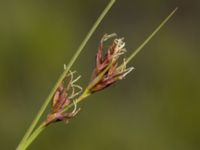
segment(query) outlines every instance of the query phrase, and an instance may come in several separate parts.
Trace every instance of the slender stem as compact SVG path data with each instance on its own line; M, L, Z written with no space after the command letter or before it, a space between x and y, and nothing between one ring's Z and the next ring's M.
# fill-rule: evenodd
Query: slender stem
M37 137L46 127L44 123L42 123L29 137L25 143L22 148L23 150L27 149L30 145Z
M177 7L162 21L161 23L147 38L134 52L130 55L126 61L126 63L128 63L141 51L144 47L156 34L157 32L158 34L158 32L167 22L170 18L174 15L178 8Z
M54 87L51 91L49 95L44 102L42 106L37 114L35 118L26 132L19 145L17 149L20 150L20 148L30 135L40 119L46 108L50 102L53 95L56 90L65 77L68 72L78 57L88 41L92 35L95 31L99 24L100 24L102 20L108 12L113 5L115 1L116 0L111 0L94 24L93 26L88 33L85 38L82 42L74 55L68 64L66 68L59 78Z

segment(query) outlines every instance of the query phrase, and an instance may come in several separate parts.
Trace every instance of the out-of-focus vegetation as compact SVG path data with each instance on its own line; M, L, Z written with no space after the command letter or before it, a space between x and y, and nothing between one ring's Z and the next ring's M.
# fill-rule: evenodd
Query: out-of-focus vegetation
M200 21L199 17L200 11L200 2L196 0L187 1L173 0L151 0L119 0L106 17L86 47L73 68L82 75L81 86L88 82L94 66L95 55L100 38L103 34L116 32L120 36L125 37L126 47L129 52L135 49L160 22L178 5L179 10L173 18L130 64L137 69L128 75L126 79L104 91L93 95L81 105L82 109L81 113L67 125L60 123L51 126L41 134L39 138L31 145L30 149L41 149L102 150L122 150L161 150L198 150L200 146L200 61L199 41L200 37ZM78 0L68 1L64 0L56 1L47 1L31 0L27 1L1 0L0 5L0 112L1 116L0 131L0 149L14 149L20 140L40 106L62 71L64 63L67 63L91 26L108 1L104 0L88 0L84 1Z

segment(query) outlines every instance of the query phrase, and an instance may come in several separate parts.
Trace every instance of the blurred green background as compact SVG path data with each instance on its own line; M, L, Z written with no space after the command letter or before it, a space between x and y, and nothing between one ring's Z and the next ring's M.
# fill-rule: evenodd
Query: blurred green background
M73 68L83 76L80 84L84 86L89 80L94 66L95 55L99 41L103 34L116 32L121 37L125 37L128 54L136 48L175 7L179 7L178 12L130 64L136 68L126 79L114 85L102 92L94 94L81 104L82 110L80 114L67 125L63 123L54 124L44 131L35 142L31 145L30 149L66 150L200 150L200 43L200 1L196 0L117 0L117 2L103 21L87 45ZM63 69L63 64L67 63L98 16L110 0L56 0L0 0L0 112L1 116L0 131L0 150L15 149L30 123L59 76Z

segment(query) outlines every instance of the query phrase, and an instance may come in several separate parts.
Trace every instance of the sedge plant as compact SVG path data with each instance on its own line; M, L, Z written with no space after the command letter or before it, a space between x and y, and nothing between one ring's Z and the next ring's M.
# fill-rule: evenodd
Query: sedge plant
M81 76L76 76L76 72L71 70L72 66L77 59L80 54L88 41L102 20L108 12L115 2L115 0L111 0L92 27L67 65L64 65L64 70L58 79L55 85L41 107L36 116L27 130L24 136L19 144L16 149L19 150L24 150L28 148L32 143L40 134L43 131L50 125L55 124L53 123L63 121L67 123L71 119L79 113L80 109L77 105L92 94L100 91L121 80L135 68L127 66L130 62L144 47L156 34L166 23L174 14L177 10L177 8L174 9L160 24L144 41L137 49L132 52L128 58L122 58L124 53L126 52L124 38L118 38L116 33L110 34L105 34L100 41L96 56L96 64L91 75L91 80L88 84L84 89L79 85L77 83ZM41 118L50 102L51 102L51 109L45 119L39 124ZM110 46L106 50L104 47L104 42L113 39Z

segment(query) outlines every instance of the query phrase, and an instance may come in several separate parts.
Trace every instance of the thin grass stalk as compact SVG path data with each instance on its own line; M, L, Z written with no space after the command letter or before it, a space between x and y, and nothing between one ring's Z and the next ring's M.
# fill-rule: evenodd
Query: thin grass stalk
M126 63L128 63L141 51L144 47L145 45L146 47L147 43L149 43L149 42L158 32L168 21L175 13L178 9L178 7L177 7L166 17L156 29L152 32L140 46L134 51L133 52L128 58L127 57Z
M103 11L92 27L82 42L74 55L66 67L66 68L59 78L54 87L51 91L49 95L44 102L37 114L35 118L32 122L30 126L27 130L24 136L18 146L17 150L22 150L20 149L24 146L23 145L32 132L36 126L41 117L49 103L50 103L52 97L54 93L69 71L72 66L75 62L78 57L85 46L90 38L97 28L103 19L115 2L115 0L111 0L104 10Z

